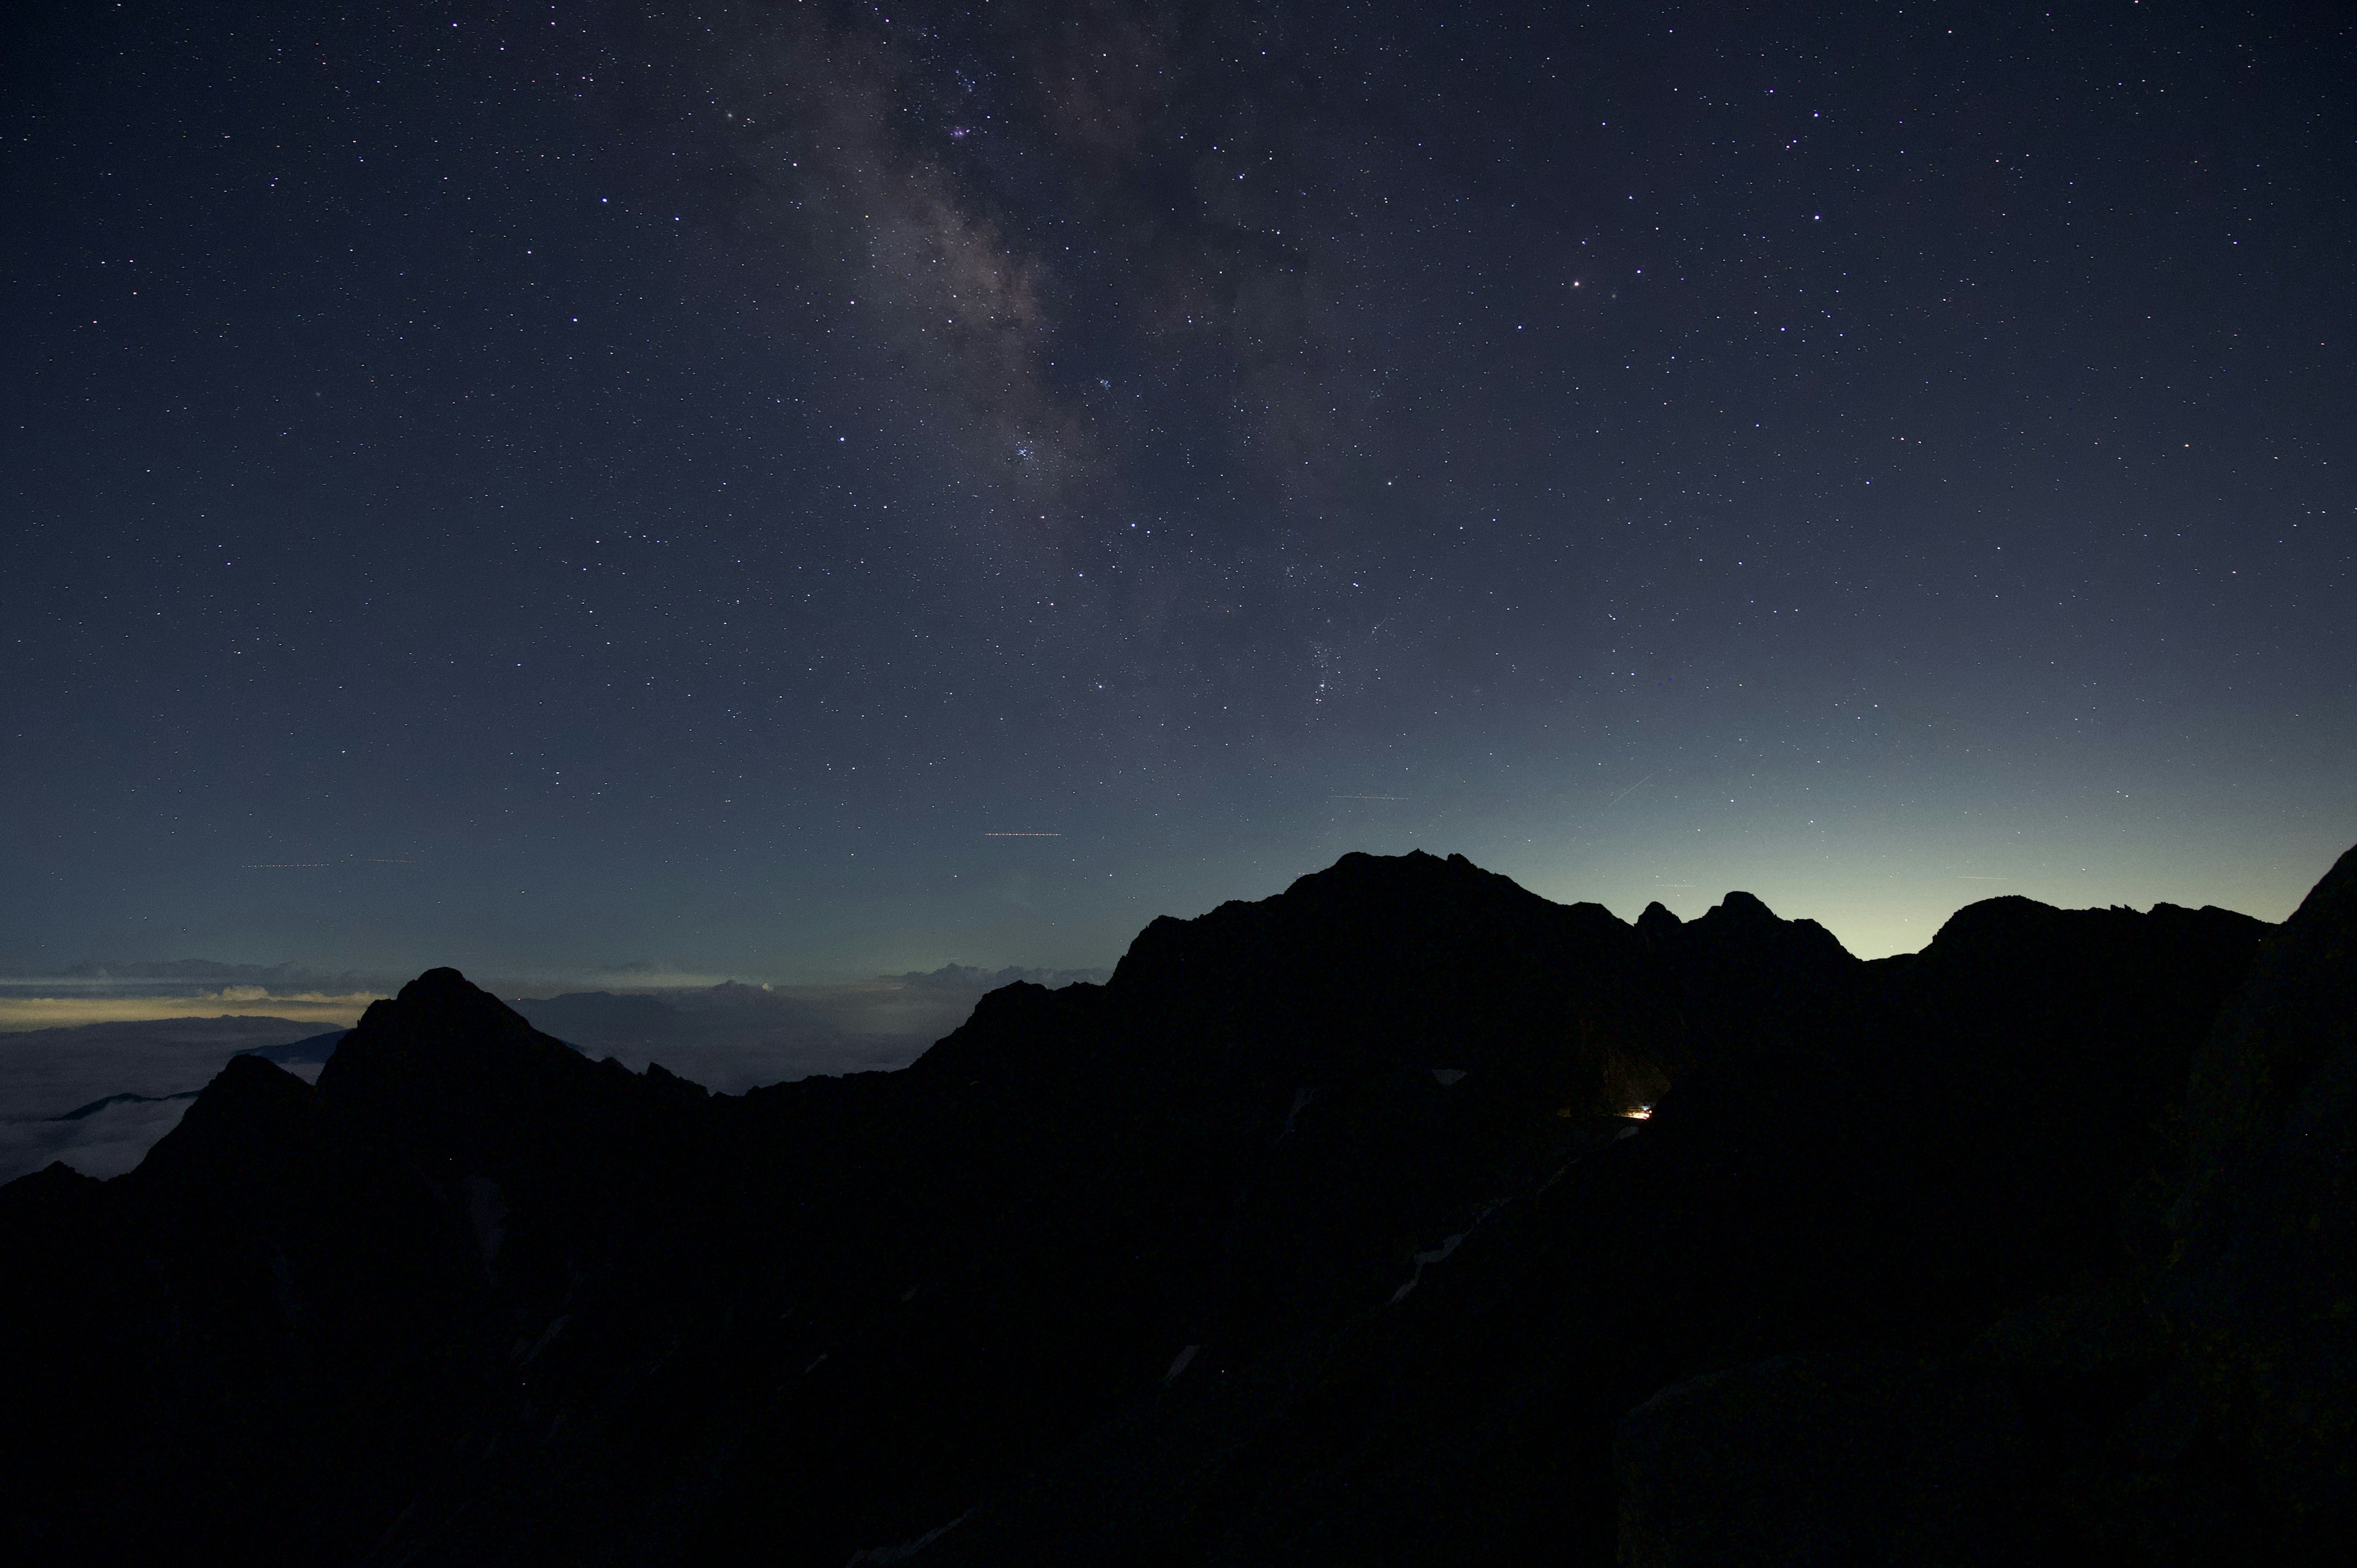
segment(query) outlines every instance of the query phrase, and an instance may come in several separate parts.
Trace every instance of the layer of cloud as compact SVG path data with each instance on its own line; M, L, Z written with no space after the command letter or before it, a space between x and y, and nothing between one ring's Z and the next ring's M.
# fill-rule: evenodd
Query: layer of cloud
M292 1021L312 1033L328 1027L350 1027L381 992L275 993L261 986L231 986L190 994L0 994L0 1036L100 1024L175 1019L215 1019L231 1014L256 1017L265 1022Z
M103 1022L0 1035L0 1181L13 1180L59 1158L87 1175L109 1178L133 1167L154 1142L177 1124L188 1101L172 1098L202 1089L235 1053L287 1046L322 1032L317 1023L280 1017L218 1016ZM77 1117L70 1113L122 1094L138 1096ZM287 1062L287 1070L316 1079L317 1062Z
M153 1145L176 1126L194 1096L189 1095L114 1101L88 1115L75 1118L0 1120L0 1182L12 1180L60 1160L82 1174L107 1180L135 1168Z

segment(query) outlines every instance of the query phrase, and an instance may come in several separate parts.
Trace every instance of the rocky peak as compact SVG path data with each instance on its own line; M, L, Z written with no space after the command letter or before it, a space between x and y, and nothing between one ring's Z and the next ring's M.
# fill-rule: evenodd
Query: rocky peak
M511 1142L511 1129L588 1092L600 1069L568 1046L534 1029L522 1016L449 967L428 971L404 986L396 998L373 1004L322 1070L317 1090L340 1125L415 1145L440 1149L454 1157ZM608 1070L628 1077L618 1065Z
M260 1162L275 1163L312 1144L317 1094L307 1082L256 1056L234 1056L194 1101L178 1125L155 1145L134 1176L139 1183L229 1183L257 1173Z

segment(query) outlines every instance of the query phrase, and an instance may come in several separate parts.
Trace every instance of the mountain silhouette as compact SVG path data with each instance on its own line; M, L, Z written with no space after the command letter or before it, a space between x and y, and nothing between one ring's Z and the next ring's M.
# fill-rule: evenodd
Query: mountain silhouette
M2254 1543L2311 1554L2343 1518L2347 1453L2297 1413L2346 1391L2347 1165L2309 1152L2349 1140L2351 858L2281 930L2219 909L2060 910L2009 897L1960 910L1921 954L1863 963L1818 927L1734 893L1696 920L1552 904L1463 858L1349 856L1271 898L1147 926L1103 984L1006 985L909 1068L715 1095L666 1071L591 1060L447 968L421 974L337 1042L314 1087L255 1055L234 1058L134 1173L102 1184L57 1165L0 1188L0 1319L21 1369L1 1391L0 1539L26 1563L202 1556L288 1563L1389 1563L1854 1561L2229 1561ZM2338 1275L2280 1239L2312 1208ZM2157 1486L2224 1455L2204 1487Z

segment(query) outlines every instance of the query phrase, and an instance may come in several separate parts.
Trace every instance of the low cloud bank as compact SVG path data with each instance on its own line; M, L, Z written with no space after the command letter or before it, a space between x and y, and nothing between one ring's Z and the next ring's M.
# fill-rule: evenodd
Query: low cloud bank
M311 1032L352 1026L370 1003L390 993L407 976L328 970L290 962L258 964L191 958L163 961L98 961L32 968L0 963L0 1036L106 1023L213 1019L227 1015L270 1017L307 1025Z
M370 1003L386 993L380 991L275 993L263 986L231 986L184 994L159 993L86 995L0 994L0 1036L119 1022L213 1019L233 1010L296 1022L311 1031L354 1026Z
M317 1022L268 1016L219 1016L99 1023L0 1035L0 1183L16 1178L59 1159L88 1175L107 1178L133 1168L154 1143L177 1124L188 1101L176 1098L203 1088L236 1053L259 1049L280 1058L286 1069L315 1079L325 1050L288 1051L281 1049L322 1033Z
M85 1117L0 1122L0 1181L12 1180L60 1160L83 1174L105 1180L130 1171L145 1158L147 1150L178 1124L194 1093L158 1100L135 1099L110 1102Z

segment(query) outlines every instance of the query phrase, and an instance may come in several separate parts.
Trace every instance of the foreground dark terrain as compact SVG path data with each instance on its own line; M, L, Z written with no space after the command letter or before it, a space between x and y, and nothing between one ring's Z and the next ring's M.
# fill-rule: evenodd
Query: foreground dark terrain
M13 1563L213 1561L371 1563L2331 1563L2356 1536L2357 851L2279 929L2218 909L2062 911L2009 897L1961 910L1923 953L1868 963L1738 893L1696 921L1553 905L1459 859L1350 857L1272 899L1147 927L1105 986L1006 987L910 1068L717 1096L664 1072L590 1061L445 969L374 1005L310 1086L261 1058L238 1058L133 1174L102 1184L57 1165L0 1189L0 1286L10 1365L0 1418L0 1548Z

